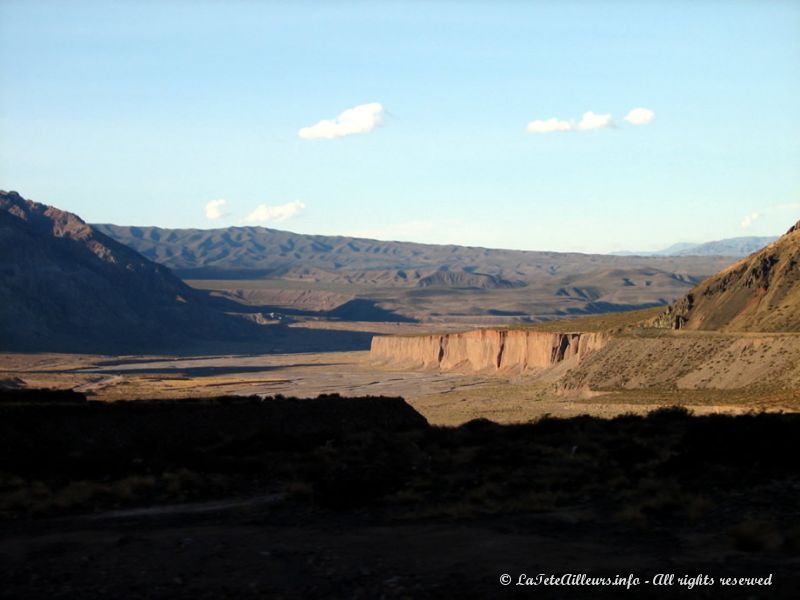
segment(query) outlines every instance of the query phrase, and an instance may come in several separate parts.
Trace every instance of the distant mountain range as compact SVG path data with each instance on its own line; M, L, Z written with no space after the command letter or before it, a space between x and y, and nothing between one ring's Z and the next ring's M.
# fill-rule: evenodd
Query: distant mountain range
M615 256L611 255L490 249L477 247L396 242L338 236L306 235L260 227L233 227L221 229L174 229L96 224L95 229L140 252L143 256L168 267L185 279L281 278L405 287L515 288L538 282L611 269L624 277L624 271L642 269L665 273L686 281L711 273L730 262L725 260L698 261L670 256Z
M649 252L619 251L610 254L618 256L722 256L739 258L750 255L776 240L777 236L746 236L701 243L677 243L659 251Z
M210 230L123 226L100 224L93 227L171 269L186 280L212 282L202 286L262 304L279 304L293 288L304 294L304 303L316 296L321 304L329 301L332 293L374 300L384 308L415 319L445 322L493 323L511 319L536 319L567 315L603 312L670 303L705 277L730 264L728 256L682 257L663 256L633 257L571 253L502 250L474 247L385 241L339 236L306 235L260 227L234 227Z

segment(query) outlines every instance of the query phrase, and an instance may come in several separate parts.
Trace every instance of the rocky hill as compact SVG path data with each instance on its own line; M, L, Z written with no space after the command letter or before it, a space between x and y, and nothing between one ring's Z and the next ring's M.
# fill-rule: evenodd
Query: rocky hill
M200 339L237 339L251 334L251 326L239 319L228 316L208 305L206 293L190 288L166 268L150 261L124 245L97 231L73 214L25 199L15 192L0 192L0 350L95 351L131 351L143 348L164 348Z
M737 332L800 332L800 222L797 222L786 234L770 245L705 280L667 310L656 321L657 325L679 329Z

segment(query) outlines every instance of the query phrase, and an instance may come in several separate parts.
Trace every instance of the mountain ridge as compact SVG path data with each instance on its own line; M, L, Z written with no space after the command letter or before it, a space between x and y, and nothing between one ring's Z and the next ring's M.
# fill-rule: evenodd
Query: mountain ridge
M629 251L621 251L610 254L617 256L670 256L674 257L687 256L719 256L744 257L775 241L778 236L743 236L698 243L692 243L682 242L670 245L666 248L656 251L643 252Z
M249 328L242 320L224 315L206 302L207 294L188 286L168 269L141 256L136 251L97 231L74 214L24 198L16 192L0 191L0 348L20 350L104 351L158 346L163 348L197 339L237 338Z
M96 224L96 229L133 248L149 259L167 266L185 279L203 279L247 277L260 277L338 280L348 282L372 281L382 285L427 287L434 283L459 285L463 280L481 281L477 286L522 286L523 282L541 278L550 279L577 273L587 273L601 269L652 268L671 273L683 273L699 265L698 261L671 257L622 257L613 255L491 249L482 247L394 242L342 236L307 235L260 227L236 227L204 230L196 229L174 229ZM701 271L713 272L726 261L711 259L703 264Z
M699 284L656 319L656 325L675 329L710 330L729 332L800 332L800 220L782 236L764 248L727 267Z

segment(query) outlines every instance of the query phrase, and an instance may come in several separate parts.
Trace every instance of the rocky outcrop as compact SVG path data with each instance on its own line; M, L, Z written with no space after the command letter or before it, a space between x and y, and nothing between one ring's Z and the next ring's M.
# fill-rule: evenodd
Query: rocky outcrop
M570 359L580 360L584 355L605 345L608 339L608 333L555 333L526 330L484 329L458 333L415 336L376 336L372 339L371 358L378 363L417 368L450 370L519 372L528 370L545 368Z
M736 332L800 332L800 248L800 222L790 228L786 234L770 245L705 280L653 320L652 326L663 328Z

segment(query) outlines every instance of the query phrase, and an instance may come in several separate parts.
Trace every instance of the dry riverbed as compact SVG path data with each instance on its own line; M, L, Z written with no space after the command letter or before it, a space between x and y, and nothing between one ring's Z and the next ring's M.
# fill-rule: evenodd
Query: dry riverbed
M567 417L583 414L608 417L630 412L641 414L663 405L685 405L698 415L716 412L739 413L755 410L796 410L800 403L798 393L700 390L631 390L585 394L564 394L557 391L551 379L540 379L535 374L517 376L392 369L373 364L367 352L333 352L315 354L183 356L113 356L46 354L0 354L0 382L27 387L70 388L85 393L95 400L112 401L124 399L206 397L224 395L277 395L309 397L336 392L344 396L373 395L402 396L433 424L456 425L477 418L484 418L501 423L525 422L547 415Z

